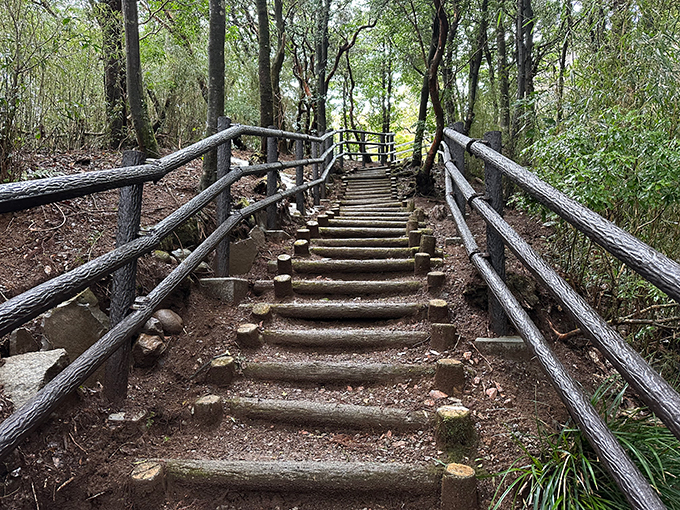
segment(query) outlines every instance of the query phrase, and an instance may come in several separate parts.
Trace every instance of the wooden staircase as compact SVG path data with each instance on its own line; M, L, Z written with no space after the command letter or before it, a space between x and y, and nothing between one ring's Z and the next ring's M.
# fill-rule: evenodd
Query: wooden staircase
M213 360L205 380L211 393L194 405L194 415L216 434L221 426L240 427L241 437L225 445L218 458L148 459L135 465L131 483L141 507L152 493L187 493L218 508L353 509L369 508L476 509L475 471L459 463L475 440L474 423L458 399L464 382L463 365L444 354L456 341L446 302L437 299L445 274L433 270L441 263L422 211L400 200L388 166L356 170L343 177L343 196L337 205L299 231L292 256L278 256L274 282L257 282L267 300L251 306L252 322L241 326L236 334L241 353ZM276 432L269 450L259 447L251 452L249 447Z

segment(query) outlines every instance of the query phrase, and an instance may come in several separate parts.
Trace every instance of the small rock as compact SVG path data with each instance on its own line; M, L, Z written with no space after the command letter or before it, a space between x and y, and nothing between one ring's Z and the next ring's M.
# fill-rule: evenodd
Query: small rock
M152 317L143 325L141 332L148 335L163 336L163 327L159 319L155 318L156 317Z
M173 335L182 333L183 329L183 320L178 314L168 309L159 309L152 316L159 320L166 335Z
M498 393L498 389L494 387L487 389L486 392L485 392L488 397L493 400L497 397Z
M115 429L120 429L146 431L146 419L148 414L146 410L143 410L136 413L120 412L109 415L108 420L109 426Z
M429 396L434 399L437 400L445 398L449 397L448 396L447 394L441 391L437 390L433 390L429 392Z
M133 346L132 350L132 354L135 366L142 367L146 367L153 366L157 360L165 351L168 346L163 342L162 337L144 334L140 334L138 339Z
M174 258L167 251L161 250L154 250L153 253L153 257L160 261L165 263L170 264L174 261Z
M177 260L182 261L188 257L191 253L191 250L187 249L180 249L182 248L171 251L173 257L174 256Z

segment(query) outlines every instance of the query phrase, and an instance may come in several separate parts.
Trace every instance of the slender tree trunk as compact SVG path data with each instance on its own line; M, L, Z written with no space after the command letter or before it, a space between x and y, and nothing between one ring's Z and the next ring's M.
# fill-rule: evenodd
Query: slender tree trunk
M224 50L226 17L224 0L210 0L209 5L210 9L208 51L208 72L209 88L207 115L205 135L209 136L216 133L218 117L224 115L224 104L225 84L224 75L225 59ZM203 190L215 182L217 167L217 151L213 150L204 155L202 174L199 188Z
M454 51L456 48L454 41L460 21L461 10L456 2L454 6L453 18L450 22L449 35L448 33L446 51L441 65L442 87L442 100L445 117L445 125L451 125L458 120L458 110L455 97L456 86L455 82L457 73L454 70Z
M425 127L427 116L428 99L430 90L429 83L429 69L436 52L439 39L439 24L437 15L435 13L432 29L432 36L426 64L426 70L423 76L420 98L418 119L416 129L412 159L412 166L419 167L422 163L422 144L424 136Z
M327 92L326 77L329 41L328 28L331 0L320 0L318 4L317 23L315 37L316 67L316 75L317 81L315 98L316 102L316 131L320 135L326 132L326 98Z
M284 129L284 113L282 105L282 98L280 86L280 78L285 56L285 49L286 39L282 0L274 0L274 9L278 43L278 47L271 70L273 99L273 111L274 125L280 129Z
M487 36L487 22L488 0L482 0L480 19L477 28L476 41L472 58L470 62L468 85L468 96L466 116L462 133L468 136L475 116L474 109L478 87L479 75L483 54Z
M430 97L433 107L436 123L436 129L433 142L428 152L424 165L417 175L416 180L417 187L420 193L425 194L431 194L434 190L433 180L431 174L431 170L441 141L443 136L444 122L444 114L439 96L438 75L438 69L443 57L449 28L447 14L442 4L441 0L434 0L438 20L439 34L436 51L428 70L429 86Z
M267 0L256 0L258 16L259 49L258 60L258 70L260 101L260 127L270 127L273 123L273 100L270 57L270 42L269 21L267 5ZM262 138L261 152L266 153L266 139Z
M518 70L517 87L517 96L518 104L513 116L509 155L514 155L519 139L519 133L523 131L528 132L531 126L530 111L527 105L533 91L533 25L533 11L531 5L531 0L518 0L516 26L517 66Z
M498 21L496 29L496 34L498 62L499 90L500 114L500 127L506 140L509 133L510 121L509 86L509 77L507 60L506 37L502 11L498 17Z
M125 55L123 47L123 17L121 0L100 0L97 4L97 19L102 31L102 56L104 63L104 79L107 124L106 131L108 148L117 149L122 145L126 135L125 131L127 115L127 107L125 97L126 84L125 69Z
M566 61L572 25L572 8L570 2L565 2L566 29L560 55L559 64L559 71L557 85L557 113L556 111L557 122L560 123L563 119L563 108L564 86L564 78L566 70Z
M126 57L126 70L128 97L132 119L140 151L151 157L159 157L158 147L149 118L147 107L143 95L143 86L139 46L138 16L136 0L123 0L123 11L125 23Z
M354 78L352 70L350 63L349 55L350 54L346 53L346 59L348 72L349 82L350 82L348 98L349 100L349 118L350 128L356 131L357 129L355 114L354 115L355 109L354 92L356 84ZM359 134L355 132L355 138L359 141Z

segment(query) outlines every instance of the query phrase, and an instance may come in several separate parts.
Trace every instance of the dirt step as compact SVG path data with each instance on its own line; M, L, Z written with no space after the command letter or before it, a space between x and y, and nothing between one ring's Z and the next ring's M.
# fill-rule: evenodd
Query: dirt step
M428 365L376 363L336 362L308 361L310 362L248 362L242 371L242 376L246 378L264 380L327 383L360 384L383 382L387 382L397 379L407 379L435 375L435 367Z
M172 459L153 459L160 464L169 484L185 483L204 485L216 485L230 490L247 491L278 491L289 492L350 491L374 492L381 491L418 494L439 493L443 469L433 464L421 465L394 463L285 461L243 461ZM165 485L160 480L159 485Z
M356 205L354 206L343 206L339 207L339 211L341 215L345 215L352 214L358 212L405 212L403 205L392 205L388 206L382 205Z
M379 320L394 319L419 315L427 311L427 305L416 303L356 302L352 301L343 301L339 302L269 304L271 312L283 317L313 320L364 320L368 319Z
M357 237L403 237L405 233L405 228L385 228L363 227L319 227L319 231L322 237L348 238Z
M414 254L418 251L418 247L410 248L394 248L372 247L313 247L309 250L312 254L327 258L356 259L405 259L414 257Z
M342 347L350 349L383 348L390 348L416 345L426 342L430 335L427 331L399 331L380 329L338 329L327 328L323 329L267 329L263 331L263 340L270 344L310 348L333 348Z
M408 272L413 273L415 268L415 259L383 259L361 260L330 259L320 260L307 260L293 259L292 264L293 269L296 273L319 274L350 273L373 273L396 272Z
M367 219L372 219L394 221L407 221L410 219L411 213L405 212L389 212L375 213L358 211L353 213L343 214L335 217L339 219L358 219L362 220Z
M329 227L362 227L371 228L369 227L378 228L399 228L404 229L407 224L407 219L400 219L396 220L388 219L348 219L342 216L338 218L329 219Z
M268 399L237 397L225 401L227 412L232 415L242 418L313 426L356 429L374 429L400 431L414 431L428 429L433 423L435 414L424 411L412 411L396 408L347 404L323 403L307 401Z

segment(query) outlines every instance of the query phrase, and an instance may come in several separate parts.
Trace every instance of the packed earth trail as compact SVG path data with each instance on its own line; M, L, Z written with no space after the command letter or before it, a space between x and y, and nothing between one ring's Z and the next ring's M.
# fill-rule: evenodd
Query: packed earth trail
M396 183L388 167L369 167L344 174L342 200L298 231L293 255L284 254L269 263L276 274L272 281L257 281L254 288L267 300L249 304L252 321L237 327L238 354L213 358L204 376L206 395L194 402L193 415L204 434L224 438L219 455L203 455L198 448L184 458L140 459L132 469L131 488L136 507L155 507L163 500L195 501L193 508L245 509L256 508L342 509L376 508L437 508L462 510L476 507L475 470L460 463L474 443L476 435L470 412L460 401L465 377L462 363L439 354L454 347L456 336L446 300L438 299L446 276L435 269L443 262L422 210L398 198Z

